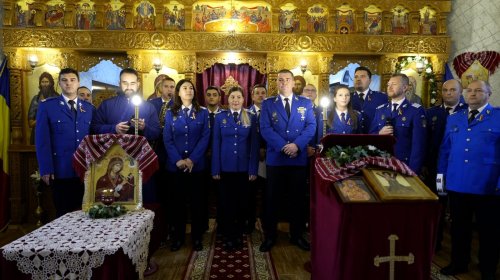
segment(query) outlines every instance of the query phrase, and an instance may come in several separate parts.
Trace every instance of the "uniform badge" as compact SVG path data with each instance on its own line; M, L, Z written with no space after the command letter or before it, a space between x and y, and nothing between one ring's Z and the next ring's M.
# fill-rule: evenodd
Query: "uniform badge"
M226 125L227 124L227 120L225 119L223 119L222 122L223 125Z
M272 118L273 122L278 122L277 113L275 112L272 113Z
M427 125L427 122L425 118L426 117L422 118L422 126L424 129Z
M174 123L177 119L177 116L174 116L173 119Z
M191 119L195 120L193 119L196 119L196 115L194 111L193 112L191 118Z
M61 105L65 105L63 101L60 101L59 105L60 104Z
M406 117L404 115L402 118L402 121L406 121Z
M83 112L81 113L86 112L83 108L82 103L81 104L80 102L79 107L80 112Z
M399 108L398 113L398 115L402 115L402 111L401 108Z
M432 119L433 122L436 122L437 120L437 116L433 116Z
M485 116L481 114L479 117L479 121L482 121L484 117Z
M298 107L297 110L298 112L301 116L301 121L304 121L305 119L306 108L304 107Z
M381 120L384 120L385 119L385 115L383 113L381 116Z

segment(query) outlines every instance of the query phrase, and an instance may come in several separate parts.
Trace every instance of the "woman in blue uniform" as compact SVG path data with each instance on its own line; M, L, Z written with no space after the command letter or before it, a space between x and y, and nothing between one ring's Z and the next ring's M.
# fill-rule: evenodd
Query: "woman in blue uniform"
M330 111L327 121L327 134L356 134L361 133L361 129L362 117L361 113L353 109L352 108L351 98L351 94L348 87L344 85L339 85L334 92L333 105Z
M244 213L247 213L249 189L249 181L254 181L257 177L259 150L259 136L257 132L257 118L255 114L247 109L243 109L244 98L242 89L238 87L234 87L229 90L228 97L229 109L222 112L216 115L213 130L212 157L212 175L214 179L221 181L219 194L221 202L221 216L223 220L224 227L223 234L225 238L225 245L226 250L240 249L242 245L242 235L245 218Z
M204 216L207 210L204 206L207 198L202 176L205 166L205 160L204 156L209 142L210 132L208 122L208 111L197 103L194 84L190 80L184 79L177 83L175 90L174 104L168 111L165 117L165 124L163 132L163 139L167 154L166 169L170 174L173 181L171 194L170 213L175 213L172 217L172 236L171 251L178 251L183 244L185 237L186 211L186 201L190 201L193 249L199 251L203 249L202 241Z

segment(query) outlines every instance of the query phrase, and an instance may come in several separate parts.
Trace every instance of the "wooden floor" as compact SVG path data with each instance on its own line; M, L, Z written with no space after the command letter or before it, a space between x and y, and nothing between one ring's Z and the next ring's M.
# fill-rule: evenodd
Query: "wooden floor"
M310 275L304 268L304 263L310 259L310 253L303 251L288 243L287 230L286 224L280 224L280 234L279 239L276 245L272 250L272 257L279 276L279 280L299 280L310 279ZM180 251L173 253L167 247L159 249L152 257L159 266L159 270L154 274L146 278L148 280L176 280L181 279L188 263L188 259L191 249L190 244L186 244ZM35 228L33 225L11 225L4 232L0 233L0 246L7 244L23 235L28 233ZM472 262L469 267L469 273L456 276L461 280L476 280L480 279L480 275L477 264L477 238L474 239L473 246ZM448 230L446 230L442 250L437 253L434 258L435 263L441 266L447 265L449 261L450 249L450 244ZM497 271L497 279L500 279L500 267Z

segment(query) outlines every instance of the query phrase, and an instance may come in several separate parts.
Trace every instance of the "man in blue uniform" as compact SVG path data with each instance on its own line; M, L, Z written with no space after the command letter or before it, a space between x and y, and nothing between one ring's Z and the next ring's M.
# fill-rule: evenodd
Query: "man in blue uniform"
M311 157L316 152L316 148L320 141L323 136L323 119L322 112L323 112L321 107L315 105L314 102L317 97L317 90L315 86L311 84L308 84L304 87L302 95L307 98L313 102L313 109L314 115L316 122L316 131L308 146L308 156Z
M291 238L290 242L305 250L309 250L309 244L302 236L305 224L304 199L307 174L307 145L314 135L316 130L316 122L314 116L312 102L307 98L293 94L292 89L294 80L292 72L288 70L280 70L277 76L278 96L266 99L263 103L260 118L260 131L267 143L267 185L264 196L264 208L263 223L265 235L265 239L260 247L260 251L265 252L269 251L275 243L277 237L278 207L280 198L285 190L289 191L290 231Z
M447 119L450 114L457 112L461 110L467 109L467 105L461 102L460 99L462 92L462 84L457 80L452 79L443 83L441 94L443 103L428 109L426 113L428 128L428 146L425 166L426 172L425 176L426 178L425 182L433 191L437 193L435 182L435 180L437 173L437 157L444 134ZM438 228L438 236L436 244L436 250L440 250L443 233L443 229L445 216L445 212L443 210ZM447 196L440 196L440 202L444 205L442 209L446 209Z
M388 98L386 94L378 91L373 91L369 88L371 81L372 74L370 70L365 67L361 66L355 69L354 81L354 85L356 92L352 95L351 100L352 105L353 109L358 111L362 114L362 118L361 127L362 133L368 133L370 129L370 126L375 115L375 111L377 107L388 102Z
M59 85L62 90L62 95L44 100L39 105L36 120L36 151L41 177L45 184L52 186L53 198L57 217L61 216L68 212L81 208L84 189L83 184L72 167L72 161L73 155L83 138L88 134L94 108L90 103L77 98L77 90L79 86L79 76L77 70L66 68L59 73Z
M441 269L441 273L447 275L456 275L467 271L470 258L471 241L474 215L479 235L479 264L482 280L494 280L499 257L500 246L500 109L492 107L488 102L492 93L491 88L487 82L475 80L469 84L466 91L465 98L469 108L455 113L449 116L447 122L439 156L437 182L438 190L444 191L443 184L448 192L450 206L451 220L451 262L448 266Z
M137 94L140 83L138 80L139 76L136 70L127 68L120 72L120 84L121 92L115 97L103 101L97 110L92 120L91 131L96 134L112 133L123 134L133 134L135 129L134 114L134 106L130 100L133 95ZM160 134L160 126L157 112L154 106L147 102L142 102L139 106L139 120L137 124L139 130L139 134L145 136L148 141L153 141L158 139Z
M370 133L374 134L389 135L393 135L396 139L396 143L394 149L395 157L404 162L416 173L420 175L425 158L427 135L426 121L424 108L420 104L410 103L405 97L405 93L407 89L409 81L407 76L403 74L395 74L389 79L387 92L392 101L376 108L375 116L372 122Z
M257 84L252 87L251 96L253 105L248 108L257 118L257 131L259 139L259 152L258 175L256 180L250 182L250 186L249 195L247 219L246 219L244 227L244 233L248 234L252 233L255 228L255 224L257 216L256 210L257 208L257 193L262 191L266 184L266 168L265 164L266 150L266 144L264 139L261 135L259 121L263 102L267 96L267 90L264 84Z

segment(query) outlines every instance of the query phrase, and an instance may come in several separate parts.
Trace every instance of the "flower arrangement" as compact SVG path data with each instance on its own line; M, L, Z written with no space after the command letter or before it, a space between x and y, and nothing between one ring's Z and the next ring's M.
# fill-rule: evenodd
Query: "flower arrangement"
M391 157L390 154L375 147L371 145L351 147L351 146L344 147L337 145L330 148L326 151L326 157L334 160L336 164L340 167L357 160L367 157L373 157L377 156L384 157Z
M117 217L126 213L127 212L126 208L120 205L106 205L96 204L91 207L88 212L90 218L96 219L103 218L110 218Z
M35 170L30 176L30 177L33 181L34 187L37 192L39 191L40 186L41 178L40 174L38 170Z
M422 67L423 71L424 78L428 80L429 82L430 101L431 105L435 105L437 101L437 84L434 71L433 70L432 65L428 59L418 55L414 57L407 57L406 59L402 59L396 66L396 72L401 72L401 70L407 69L410 64L414 62Z

